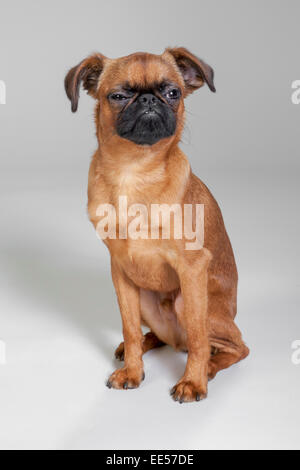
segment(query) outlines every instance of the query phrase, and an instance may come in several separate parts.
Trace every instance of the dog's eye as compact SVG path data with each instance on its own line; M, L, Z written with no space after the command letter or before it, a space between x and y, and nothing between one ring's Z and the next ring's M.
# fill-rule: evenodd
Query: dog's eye
M180 91L179 90L174 88L169 91L168 92L166 96L168 97L166 98L173 99L178 99L180 95Z
M110 99L118 101L124 100L128 99L128 97L122 94L118 93L114 93L110 95Z

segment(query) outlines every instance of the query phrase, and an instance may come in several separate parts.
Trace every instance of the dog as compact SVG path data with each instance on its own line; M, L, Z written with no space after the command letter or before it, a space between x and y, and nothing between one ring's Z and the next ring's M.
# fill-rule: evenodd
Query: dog
M161 55L139 52L115 60L98 53L86 58L68 72L65 79L65 88L73 113L77 110L81 85L97 102L95 110L96 135L99 144L90 164L88 191L88 215L96 229L101 219L98 208L103 204L115 206L117 214L119 196L126 196L129 204L142 204L149 208L153 203L169 205L202 204L205 210L204 242L201 249L185 249L185 238L132 239L120 236L103 239L111 254L111 271L121 313L124 340L114 354L125 365L113 372L107 382L108 388L129 389L138 387L144 378L143 354L152 349L167 344L178 350L187 351L187 361L184 375L171 390L171 397L180 403L203 400L207 395L208 380L213 379L218 372L245 358L250 353L234 320L236 315L238 274L231 244L225 228L220 208L207 187L192 172L187 158L179 147L184 124L184 98L205 84L215 93L213 69L185 48L167 48ZM118 221L115 228L118 235L129 227ZM141 325L148 327L150 331L144 336Z

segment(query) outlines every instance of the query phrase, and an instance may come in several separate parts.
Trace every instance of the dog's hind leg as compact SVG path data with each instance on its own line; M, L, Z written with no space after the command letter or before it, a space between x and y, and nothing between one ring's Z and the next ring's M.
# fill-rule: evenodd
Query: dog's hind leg
M150 350L154 349L162 346L166 344L160 340L152 331L150 331L144 335L143 344L142 346L143 350L143 354L144 354ZM124 342L122 342L118 347L115 352L115 356L117 360L123 361L124 359Z
M217 316L213 315L209 317L209 333L211 348L212 346L214 352L211 357L208 366L208 376L209 380L213 379L219 371L225 369L247 357L250 351L243 341L241 333L234 321L229 315Z

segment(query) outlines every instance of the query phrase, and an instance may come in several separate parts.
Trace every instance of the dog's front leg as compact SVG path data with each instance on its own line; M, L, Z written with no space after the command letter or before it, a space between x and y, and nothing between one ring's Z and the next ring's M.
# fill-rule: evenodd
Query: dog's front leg
M142 348L143 338L141 327L139 289L130 281L120 267L112 259L112 277L117 295L122 318L125 353L125 362L124 367L115 371L108 380L107 385L110 388L124 389L137 388L140 384L144 377L143 364L142 356L143 352Z
M181 291L184 306L183 311L179 319L186 332L187 340L188 357L185 372L182 378L171 390L171 394L175 401L183 402L196 401L206 398L207 394L208 370L208 363L210 356L210 348L207 327L207 282L208 276L207 272L211 256L208 250L203 249L196 259L185 259L180 262L178 266L178 273L180 281Z

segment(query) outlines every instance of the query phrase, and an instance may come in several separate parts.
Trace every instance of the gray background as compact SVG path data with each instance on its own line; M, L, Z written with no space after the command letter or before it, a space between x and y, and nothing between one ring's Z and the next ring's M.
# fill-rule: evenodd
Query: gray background
M291 342L300 338L299 301L299 131L300 107L291 103L291 82L300 78L298 61L300 1L255 0L115 1L0 1L0 77L7 85L7 105L0 105L0 203L1 209L0 262L0 339L6 342L7 364L0 367L0 448L179 448L299 448L299 401L300 367L291 363ZM240 276L238 324L252 353L246 361L220 374L209 386L209 399L201 403L180 406L169 399L168 391L184 371L185 356L166 348L151 352L145 357L146 379L139 390L124 392L108 390L104 386L105 379L114 368L113 351L121 339L121 323L109 272L109 258L105 248L97 239L86 215L86 190L89 161L96 146L92 100L82 92L78 113L72 116L63 88L65 72L91 52L98 51L115 58L139 50L160 53L167 46L182 46L203 58L215 68L217 93L212 95L206 86L187 100L187 123L182 146L189 157L194 171L211 189L221 206L235 252Z

